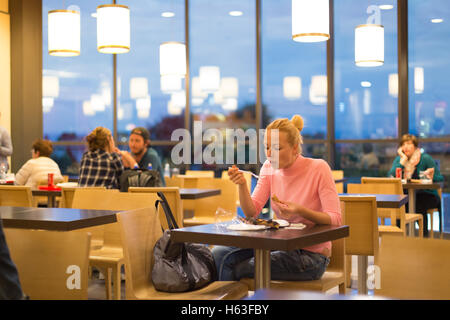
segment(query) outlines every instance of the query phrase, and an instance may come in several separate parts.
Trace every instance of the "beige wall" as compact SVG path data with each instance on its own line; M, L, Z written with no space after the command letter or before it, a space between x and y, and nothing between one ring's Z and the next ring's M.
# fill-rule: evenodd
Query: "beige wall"
M11 83L10 70L11 66L10 51L10 17L8 7L8 0L0 0L0 72L0 110L1 114L0 121L0 126L6 128L11 135Z

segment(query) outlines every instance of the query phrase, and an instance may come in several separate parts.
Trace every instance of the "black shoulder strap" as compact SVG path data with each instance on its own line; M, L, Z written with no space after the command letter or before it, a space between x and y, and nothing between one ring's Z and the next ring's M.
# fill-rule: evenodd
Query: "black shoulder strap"
M175 229L179 228L175 219L172 212L167 200L163 193L164 192L157 192L158 196L162 199L160 200L158 200L161 204L166 217L168 223L169 229Z

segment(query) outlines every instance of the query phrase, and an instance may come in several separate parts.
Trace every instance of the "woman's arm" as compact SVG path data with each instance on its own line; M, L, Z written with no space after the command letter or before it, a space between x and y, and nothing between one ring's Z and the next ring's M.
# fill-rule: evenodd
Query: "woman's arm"
M300 215L304 218L313 222L317 224L321 224L328 225L332 224L332 220L329 214L324 212L315 211L307 208L296 203L288 202L280 202L274 201L273 203L277 205L279 209L282 214L295 214Z
M238 185L240 205L246 217L255 217L257 213L247 185L247 183L243 174L236 166L234 166L228 170L228 174L232 182Z

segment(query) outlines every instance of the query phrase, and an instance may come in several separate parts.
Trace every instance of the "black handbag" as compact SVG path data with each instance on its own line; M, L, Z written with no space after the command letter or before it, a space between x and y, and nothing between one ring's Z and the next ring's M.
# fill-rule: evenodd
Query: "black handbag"
M127 192L129 187L162 187L162 183L160 175L157 170L133 169L124 170L120 177L119 176L120 190L122 192Z
M216 280L217 276L216 268L212 254L210 250L205 245L189 243L176 243L170 240L170 229L178 228L169 205L163 193L158 191L158 196L162 199L155 202L156 209L160 203L167 219L169 230L165 230L162 237L156 242L153 253L154 263L152 271L152 281L155 288L160 291L169 292L182 292L200 289L201 288Z

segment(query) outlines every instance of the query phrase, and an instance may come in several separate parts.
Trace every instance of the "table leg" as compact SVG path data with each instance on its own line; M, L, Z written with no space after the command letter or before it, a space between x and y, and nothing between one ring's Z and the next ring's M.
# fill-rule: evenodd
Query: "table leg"
M49 208L53 208L56 207L56 196L52 195L48 195L47 207Z
M368 258L369 257L365 256L358 255L358 294L360 294L367 295L368 291L367 286L367 274L368 262Z
M254 257L255 265L255 291L261 289L269 288L270 286L271 275L270 254L270 250L260 249L255 249L255 259Z
M415 189L408 189L408 193L409 199L408 201L409 211L408 213L415 213L416 209L415 208ZM414 224L416 223L409 223L409 236L414 236Z

